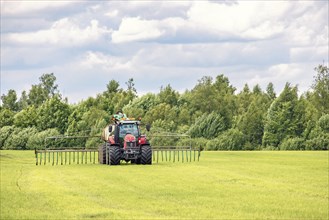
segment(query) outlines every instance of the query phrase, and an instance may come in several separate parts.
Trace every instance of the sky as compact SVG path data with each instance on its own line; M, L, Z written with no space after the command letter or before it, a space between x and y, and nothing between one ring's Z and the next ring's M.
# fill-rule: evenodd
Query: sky
M47 73L54 73L61 93L73 104L103 92L110 80L117 80L122 88L126 88L125 82L133 77L139 97L149 92L158 93L161 87L169 84L179 92L192 89L204 75L214 77L223 73L239 93L246 82L251 88L258 83L264 91L269 81L274 84L275 89L279 94L287 81L298 86L300 93L309 90L316 73L313 69L320 64L328 65L329 48L328 35L328 1L111 1L23 1L1 0L1 95L7 93L9 89L15 89L19 97L23 90L28 92L33 84L37 84L41 75Z

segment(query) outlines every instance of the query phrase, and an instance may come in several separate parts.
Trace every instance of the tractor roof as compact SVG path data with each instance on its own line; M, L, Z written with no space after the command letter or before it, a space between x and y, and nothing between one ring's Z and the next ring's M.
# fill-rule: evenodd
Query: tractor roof
M125 118L120 120L116 123L121 124L139 124L142 123L138 120L133 119L135 118Z
M135 123L139 124L140 122L141 121L133 120L120 120L119 123L124 124L135 124Z

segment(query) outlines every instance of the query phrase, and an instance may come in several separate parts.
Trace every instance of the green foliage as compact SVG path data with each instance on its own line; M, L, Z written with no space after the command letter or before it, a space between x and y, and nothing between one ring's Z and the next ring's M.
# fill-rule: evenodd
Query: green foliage
M322 131L328 133L329 133L329 114L325 114L327 115L324 115L319 119L318 124Z
M305 146L306 144L306 150L329 150L329 135L327 132L326 134L322 134L322 135L312 139L306 141Z
M0 149L3 149L4 148L4 144L7 139L12 133L14 129L14 126L4 126L0 128Z
M61 134L54 128L50 129L48 129L43 131L32 134L28 139L26 146L26 149L30 149L32 150L36 148L36 149L40 149L53 148L59 147L59 142L58 142L53 139L45 139L48 137L58 136Z
M8 109L12 111L16 111L18 110L17 95L15 90L10 89L7 94L8 95L2 95L1 97L3 108Z
M287 83L283 91L280 95L271 105L269 109L266 117L266 121L264 130L263 143L264 146L271 146L278 147L281 142L287 137L293 137L300 136L303 131L303 122L301 121L302 113L299 104L297 92L297 87L291 87L289 83Z
M66 131L68 124L67 126L67 121L70 114L70 109L69 105L61 100L58 96L54 96L53 98L49 99L43 104L40 106L38 114L39 114L38 120L37 122L39 130L45 130L51 128L56 128L61 132L59 133L63 133Z
M305 140L302 138L296 137L294 138L286 138L280 145L280 150L305 150Z
M22 110L28 107L28 97L26 93L26 91L23 91L21 94L21 96L18 102L18 109L21 110Z
M258 146L262 144L262 140L264 129L264 124L265 116L264 112L266 111L268 102L266 98L265 97L261 95L256 95L253 100L250 100L251 102L245 112L241 114L237 124L238 129L244 134L247 142L254 146Z
M170 122L171 121L176 121L177 116L178 114L178 110L176 106L174 107L170 106L170 105L165 103L161 103L152 107L145 115L143 119L144 122L148 123L152 123L157 120L165 120Z
M30 127L37 126L38 114L37 109L32 105L33 106L29 106L26 108L17 113L14 117L14 124L15 126L25 128Z
M123 110L128 116L133 117L140 117L144 118L144 115L151 109L158 104L159 104L159 102L156 95L151 93L148 93L144 95L133 100L123 108Z
M29 92L28 97L28 104L31 105L39 106L47 99L45 95L44 91L41 86L42 85L32 85L32 87Z
M268 96L271 100L274 100L276 98L276 94L274 90L274 86L272 82L271 82L267 85L266 90L266 92Z
M168 84L165 88L161 87L160 92L158 95L160 100L160 103L165 103L170 105L173 106L177 105L179 93L172 89L173 88L169 85Z
M191 127L189 131L189 133L193 138L198 137L203 137L208 139L212 139L217 137L220 133L227 129L224 119L221 115L215 112L213 112L209 114L204 114L196 120L196 121Z
M105 113L103 116L99 115L97 120L90 133L91 136L95 136L100 134L103 128L108 124L107 121L108 120L103 119L106 118ZM103 143L103 142L100 137L94 137L87 139L86 144L86 148L96 148Z
M224 119L226 127L231 127L232 120L233 116L236 111L236 103L234 95L235 88L229 84L228 78L222 75L217 75L215 83L211 77L203 77L187 96L192 109L196 111L200 111L203 113L210 113L215 111L222 115Z
M268 84L265 93L258 84L251 91L247 83L239 94L235 94L235 89L224 75L219 75L214 78L207 76L202 77L192 90L187 90L182 94L176 91L169 85L162 87L157 94L149 93L137 98L134 79L130 78L126 83L126 89L121 88L118 81L110 80L106 86L105 91L77 104L71 105L59 94L55 74L44 74L39 78L40 82L32 86L28 93L23 91L19 100L14 90L10 90L1 96L2 102L0 109L0 129L4 128L1 143L2 148L9 139L7 147L12 148L12 143L17 143L19 148L29 148L33 145L40 147L43 143L30 139L31 145L25 146L11 136L16 134L23 128L37 128L42 134L37 133L33 136L37 141L48 132L57 130L61 135L71 135L95 136L100 135L103 128L109 121L111 115L122 109L127 116L136 118L141 117L143 123L152 125L151 133L164 132L191 134L192 138L192 144L211 150L258 150L262 149L271 150L328 149L327 144L329 125L328 111L329 107L329 83L328 66L320 65L315 69L317 73L311 89L299 97L297 91L297 86L291 86L288 82L283 91L277 96L275 92L273 83ZM95 147L101 143L98 137L93 138L65 139L55 144L56 146L75 147ZM153 145L175 145L185 143L185 140L155 137L150 139Z
M0 110L0 127L13 125L15 113L9 109L5 108Z
M236 129L230 129L226 131L217 138L209 141L207 144L207 150L242 150L244 146L245 142L245 139L243 133Z
M160 132L174 132L176 130L177 126L177 125L174 121L170 121L161 119L158 119L154 121L152 125L152 130Z
M312 100L319 111L325 113L325 114L329 114L329 70L328 66L320 65L318 65L314 70L318 73L317 74L314 78L314 82L312 86L312 87L314 91L312 95Z
M9 137L5 141L3 149L14 149L23 150L27 149L27 143L30 137L38 132L36 128L32 127L28 127L30 128L14 128L12 132Z
M31 105L39 106L44 103L47 99L54 97L56 95L58 96L57 90L58 86L59 85L55 84L56 79L55 74L52 73L48 74L44 74L39 78L40 82L40 83L36 85L32 85L32 87L29 92L28 97L28 104Z

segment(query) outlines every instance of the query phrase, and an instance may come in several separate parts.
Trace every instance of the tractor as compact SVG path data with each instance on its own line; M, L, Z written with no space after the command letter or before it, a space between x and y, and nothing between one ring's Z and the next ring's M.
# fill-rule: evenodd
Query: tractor
M152 164L152 150L150 145L145 135L141 135L141 121L130 118L114 118L113 116L112 121L114 122L106 126L103 131L102 136L104 143L103 145L99 147L99 160L101 164L118 165L120 164L120 161L124 161L129 162L136 164ZM146 130L149 131L150 129L150 125L146 125Z

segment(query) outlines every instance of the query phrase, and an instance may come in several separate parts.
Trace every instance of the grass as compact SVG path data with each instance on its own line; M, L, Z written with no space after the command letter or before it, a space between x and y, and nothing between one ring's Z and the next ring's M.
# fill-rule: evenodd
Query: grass
M200 162L184 163L163 162L149 166L127 164L119 166L112 166L88 164L79 165L35 166L34 151L0 151L1 173L1 194L0 219L328 219L329 194L328 171L329 151L321 152L202 152Z

